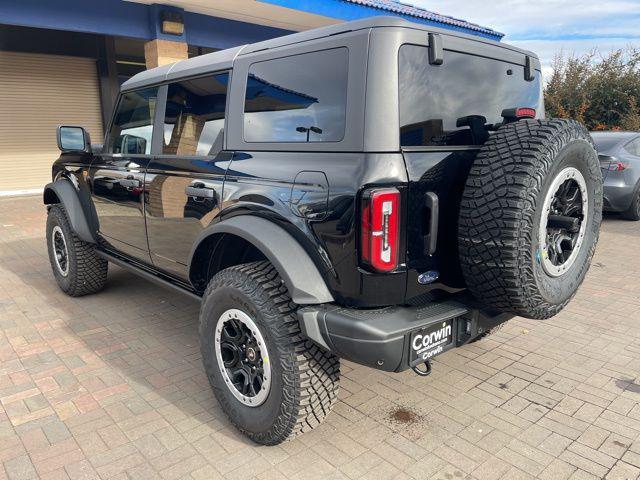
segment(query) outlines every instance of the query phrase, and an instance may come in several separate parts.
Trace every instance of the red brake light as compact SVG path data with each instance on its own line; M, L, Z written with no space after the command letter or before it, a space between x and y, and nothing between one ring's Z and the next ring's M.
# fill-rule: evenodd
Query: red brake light
M512 121L516 121L520 119L527 118L534 119L536 116L536 111L534 108L522 107L515 108L511 108L503 110L501 116L508 122Z
M518 118L530 118L532 119L536 117L536 110L532 108L517 108L516 111L516 115L514 115Z
M398 267L398 259L400 212L400 192L394 188L385 188L366 191L363 196L361 243L361 255L363 262L380 272L390 272Z

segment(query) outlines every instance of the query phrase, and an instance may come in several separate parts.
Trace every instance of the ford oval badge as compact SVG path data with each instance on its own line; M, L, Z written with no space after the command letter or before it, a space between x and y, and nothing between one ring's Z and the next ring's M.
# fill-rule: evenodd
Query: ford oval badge
M432 283L438 279L439 277L439 272L434 270L430 271L428 271L423 273L418 276L418 283L422 284L423 285Z

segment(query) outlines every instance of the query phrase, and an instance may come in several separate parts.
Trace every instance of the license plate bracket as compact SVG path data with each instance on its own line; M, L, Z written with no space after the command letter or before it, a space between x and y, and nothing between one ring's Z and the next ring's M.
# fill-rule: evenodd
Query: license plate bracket
M453 347L455 338L454 334L456 325L455 319L448 319L411 332L409 350L409 362L411 367L418 365L427 361Z

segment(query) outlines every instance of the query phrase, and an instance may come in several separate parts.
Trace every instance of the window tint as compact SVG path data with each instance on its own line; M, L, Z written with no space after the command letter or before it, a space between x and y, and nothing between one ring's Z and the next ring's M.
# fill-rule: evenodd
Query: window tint
M345 128L348 65L348 50L344 47L261 62L251 65L247 82L244 113L244 139L248 142L336 142L343 139Z
M627 144L624 148L631 154L636 156L640 156L640 138L638 138Z
M519 107L541 108L541 94L540 73L536 72L535 81L527 82L524 78L524 67L496 60L449 51L445 52L443 65L429 65L427 47L403 44L399 53L400 138L402 146L472 145L484 143L488 137L491 125L502 121L501 113L503 109Z
M109 133L105 152L110 153L133 154L151 154L151 148L154 116L157 98L157 87L154 87L122 94L116 111L111 129Z
M168 88L167 103L165 111L163 153L167 154L188 155L216 155L223 147L223 133L228 82L230 74L224 73L170 84Z

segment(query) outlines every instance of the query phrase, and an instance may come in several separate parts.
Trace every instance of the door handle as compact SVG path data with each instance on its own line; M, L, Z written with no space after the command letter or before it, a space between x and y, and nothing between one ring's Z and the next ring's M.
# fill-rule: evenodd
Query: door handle
M127 178L123 179L122 178L119 182L122 187L129 188L137 188L141 187L142 183L141 180L133 178L132 176L128 176Z
M214 189L206 186L201 183L196 183L185 187L185 193L186 195L195 199L206 200L211 200L215 199L216 193Z
M435 253L437 246L439 211L439 200L437 195L432 192L427 192L425 195L425 205L428 210L430 215L429 224L429 232L424 237L424 254L432 255Z

